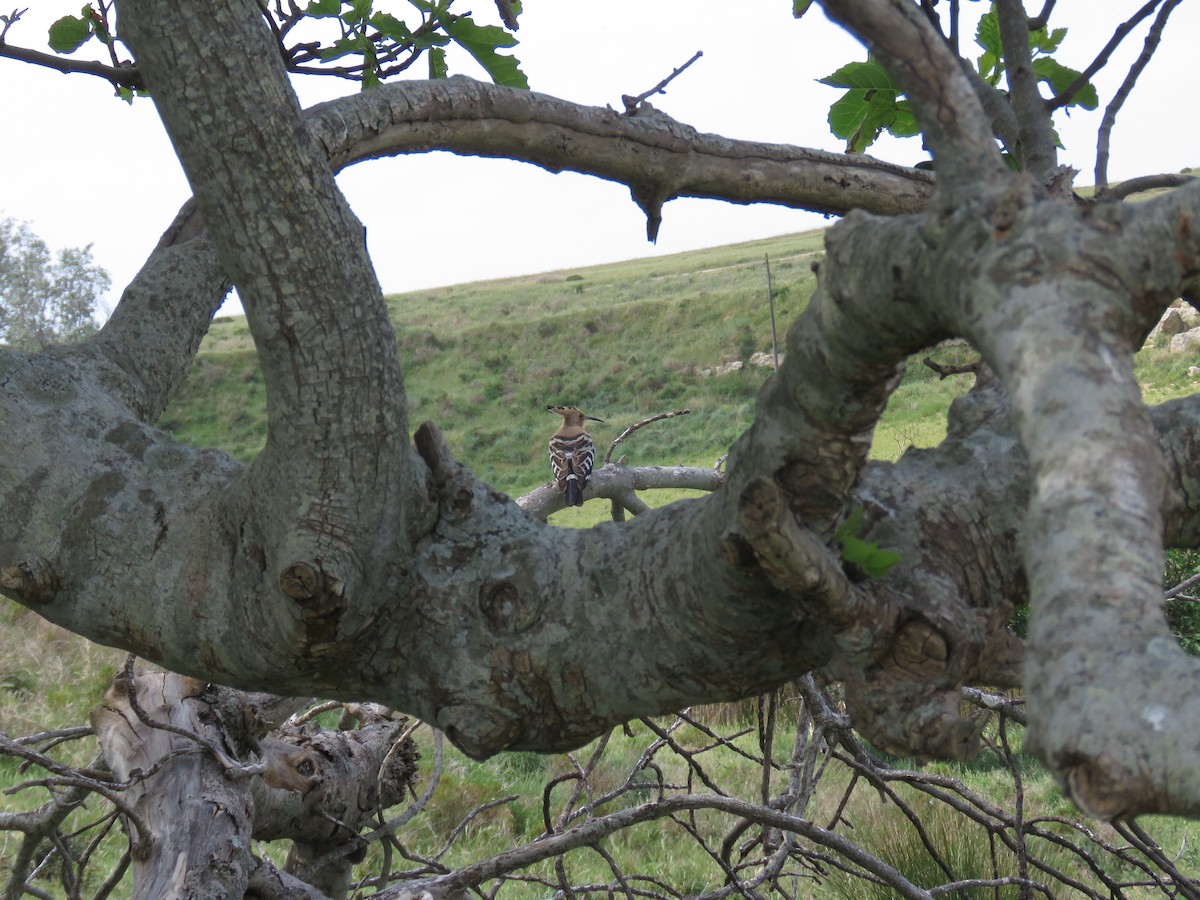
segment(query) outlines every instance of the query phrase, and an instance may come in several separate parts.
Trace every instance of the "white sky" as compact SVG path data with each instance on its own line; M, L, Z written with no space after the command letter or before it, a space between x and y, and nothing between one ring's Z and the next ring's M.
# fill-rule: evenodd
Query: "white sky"
M646 243L644 218L624 187L586 176L548 173L530 165L438 153L363 163L344 172L338 180L368 231L369 244L385 293L546 271L719 245L818 227L826 220L812 214L765 206L743 207L695 199L668 203L657 246ZM621 94L641 94L700 49L705 55L651 103L684 123L729 137L841 150L840 142L829 134L824 116L839 92L815 82L846 62L866 57L860 46L815 9L795 22L789 0L526 0L516 52L534 90L582 103L619 107ZM0 58L0 215L25 220L53 247L94 244L93 257L113 275L112 305L190 192L150 101L127 105L113 98L108 83ZM1200 165L1200 127L1187 103L1200 21L1200 2L1181 4L1153 63L1143 75L1114 132L1109 174L1112 180ZM1071 28L1058 60L1081 69L1143 0L1059 0L1056 22ZM1097 80L1101 110L1057 117L1066 150L1061 160L1083 170L1078 183L1091 184L1099 116L1143 41L1145 24ZM30 10L7 37L10 44L44 49L47 23L78 10L79 1L29 0ZM347 81L307 78L298 87L305 105L354 89ZM917 140L876 144L872 154L908 165L923 157ZM459 2L483 23L496 20L492 1ZM451 58L451 72L485 77L471 60ZM409 4L377 0L376 7L402 13ZM987 9L983 3L966 3L967 11Z

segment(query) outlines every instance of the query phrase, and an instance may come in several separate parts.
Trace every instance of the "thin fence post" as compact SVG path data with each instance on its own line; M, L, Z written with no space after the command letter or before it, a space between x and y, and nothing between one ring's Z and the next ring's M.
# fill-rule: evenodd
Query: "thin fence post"
M776 321L774 303L774 297L769 259L769 254L765 254L765 258L770 316L771 328L772 352L774 369L777 370L779 365L777 343Z

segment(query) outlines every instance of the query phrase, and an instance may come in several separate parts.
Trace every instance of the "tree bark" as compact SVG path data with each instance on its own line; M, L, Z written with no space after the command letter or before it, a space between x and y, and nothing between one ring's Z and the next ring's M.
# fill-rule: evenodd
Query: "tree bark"
M1198 419L1194 402L1146 413L1129 362L1149 323L1200 271L1200 185L1186 186L1134 207L1060 200L1002 163L975 89L914 7L880 0L827 0L826 9L865 39L914 103L937 163L938 180L864 160L728 142L653 116L625 116L462 81L379 89L302 115L253 2L191 7L122 0L123 26L196 193L100 337L78 348L0 355L0 590L62 625L202 680L280 694L378 700L432 722L470 754L570 748L631 717L760 692L815 668L839 675L865 732L885 746L958 757L973 751L975 727L957 711L963 683L1015 684L1023 654L1005 626L1012 605L1031 599L1035 622L1025 668L1032 738L1083 806L1106 816L1200 809L1192 663L1173 645L1160 617L1162 542L1198 543L1191 458ZM651 214L668 197L725 195L829 210L870 203L830 230L817 293L789 333L787 357L760 395L755 423L733 449L723 486L704 500L641 513L633 521L577 532L548 527L475 479L427 423L411 438L395 340L356 222L334 185L332 169L356 160L435 147L516 157L624 181ZM237 284L268 383L268 445L250 466L182 445L154 428L230 282ZM887 465L866 460L871 435L910 354L959 334L980 350L991 373L953 410L947 443ZM869 578L844 561L837 528L861 508L864 539L899 550L902 560L884 578ZM1114 702L1135 714L1112 728Z
M378 810L398 804L415 777L417 753L410 738L397 742L405 722L376 714L364 717L358 729L334 731L288 726L283 720L308 702L245 694L169 673L134 669L131 661L91 718L113 776L128 785L122 796L132 851L133 898L242 897L256 881L262 891L275 880L252 855L252 840L292 839L293 851L284 874L334 900L346 896L352 863L361 860L359 834Z

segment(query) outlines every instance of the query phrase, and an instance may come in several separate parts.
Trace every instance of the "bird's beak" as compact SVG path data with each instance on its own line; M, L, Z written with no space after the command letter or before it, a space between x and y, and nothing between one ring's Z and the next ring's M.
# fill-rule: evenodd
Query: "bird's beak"
M606 425L605 420L594 417L585 415L584 417L585 419L599 422Z

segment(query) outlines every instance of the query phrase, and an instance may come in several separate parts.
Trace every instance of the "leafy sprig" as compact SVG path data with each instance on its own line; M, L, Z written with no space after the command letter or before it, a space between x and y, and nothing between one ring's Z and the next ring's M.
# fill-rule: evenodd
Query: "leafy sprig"
M863 508L854 508L834 534L834 540L841 544L842 557L845 562L856 566L871 578L882 578L902 557L894 551L884 549L873 543L863 540L857 536L862 531L863 521Z
M843 95L830 106L828 120L831 132L846 142L846 153L862 153L885 132L900 138L918 136L920 130L907 100L870 53L866 61L849 63L819 81L829 86L844 89ZM1043 27L1029 33L1034 71L1040 81L1046 84L1055 95L1060 95L1081 75L1080 71L1063 64L1054 57L1067 33L1065 27L1049 31ZM1005 72L1005 64L995 3L981 18L975 33L975 42L982 51L976 62L976 68L981 78L993 87L998 87ZM1091 111L1098 106L1098 95L1094 84L1086 83L1069 98L1065 106L1078 106ZM794 14L801 13L806 4L794 4Z

